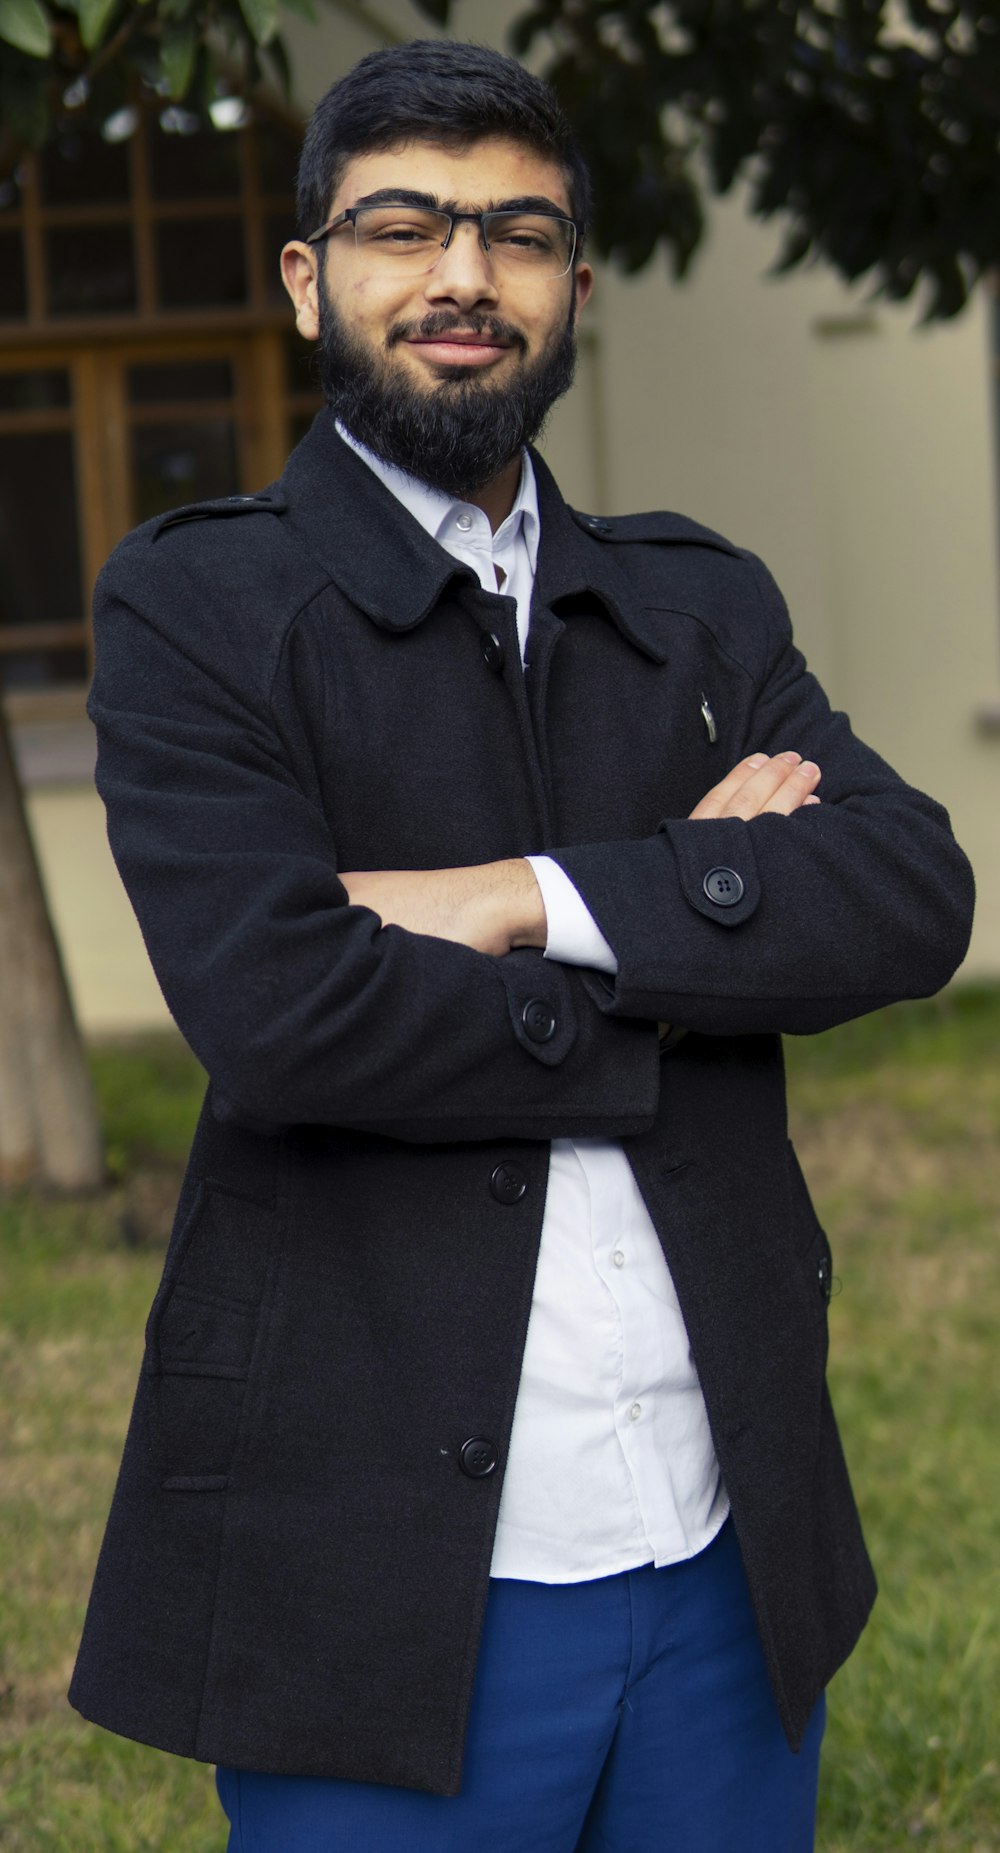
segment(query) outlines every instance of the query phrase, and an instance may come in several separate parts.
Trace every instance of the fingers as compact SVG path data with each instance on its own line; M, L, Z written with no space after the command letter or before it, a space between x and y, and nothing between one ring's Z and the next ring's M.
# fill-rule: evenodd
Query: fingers
M809 802L820 802L814 791L821 778L820 768L813 762L803 760L798 753L787 752L771 757L760 753L752 755L742 761L700 801L690 815L692 819L734 817L747 820L765 813L789 815Z

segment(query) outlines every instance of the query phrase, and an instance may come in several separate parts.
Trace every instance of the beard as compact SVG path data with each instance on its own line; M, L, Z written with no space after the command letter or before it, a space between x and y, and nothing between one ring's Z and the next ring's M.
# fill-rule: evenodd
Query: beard
M435 338L460 329L506 342L523 353L527 345L522 333L496 315L439 310L428 315L419 323L397 323L388 331L384 351L373 349L347 329L327 294L321 272L319 293L320 325L317 360L321 387L334 415L358 441L385 462L452 496L467 499L495 478L540 433L549 410L572 384L576 357L573 305L565 323L533 362L522 361L512 380L491 385L476 366L449 368L447 377L423 387L408 377L402 365L391 363L391 349L411 335Z

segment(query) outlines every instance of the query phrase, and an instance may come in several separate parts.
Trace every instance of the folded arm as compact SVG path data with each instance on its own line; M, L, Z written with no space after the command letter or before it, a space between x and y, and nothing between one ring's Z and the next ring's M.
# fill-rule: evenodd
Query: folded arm
M237 685L200 658L197 633L184 650L104 583L97 606L98 660L90 707L99 736L98 785L107 807L110 841L169 1007L211 1077L216 1113L248 1124L272 1127L304 1121L353 1127L415 1142L491 1138L617 1137L647 1127L655 1114L658 1090L657 1041L649 1024L607 1019L580 974L546 960L527 941L502 959L431 933L430 925L381 929L373 913L349 902L322 807L307 787L308 747L274 719L263 674L258 687L250 666Z

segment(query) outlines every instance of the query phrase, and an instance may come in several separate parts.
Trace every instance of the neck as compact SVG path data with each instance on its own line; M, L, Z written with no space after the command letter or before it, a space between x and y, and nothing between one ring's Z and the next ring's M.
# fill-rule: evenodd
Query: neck
M469 493L462 498L484 510L494 534L512 510L520 484L522 468L520 451L504 468L500 473L476 491Z

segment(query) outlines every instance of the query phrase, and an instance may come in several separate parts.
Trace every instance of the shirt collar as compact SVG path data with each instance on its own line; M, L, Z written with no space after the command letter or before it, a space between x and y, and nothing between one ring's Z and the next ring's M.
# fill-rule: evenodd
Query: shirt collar
M352 446L341 439L328 408L323 409L290 457L279 483L253 505L283 516L296 543L307 548L345 597L386 631L404 633L421 624L452 583L459 598L482 595L472 568L451 557L401 505ZM565 618L583 602L591 610L595 598L624 635L654 661L664 661L663 606L679 596L685 579L657 582L656 605L646 610L636 588L613 556L618 551L588 518L569 510L541 457L531 456L538 501L540 538L535 593L537 601ZM685 542L687 531L683 523L680 534L664 533L665 543ZM223 505L223 512L231 515L244 508L242 502Z
M441 543L444 532L452 530L456 513L467 508L484 519L481 510L430 486L409 473L386 462L362 444L338 420L335 425L339 435L431 537ZM523 449L520 483L512 509L493 537L494 555L515 541L520 530L528 554L532 575L536 571L540 532L537 486L531 459L527 451Z

